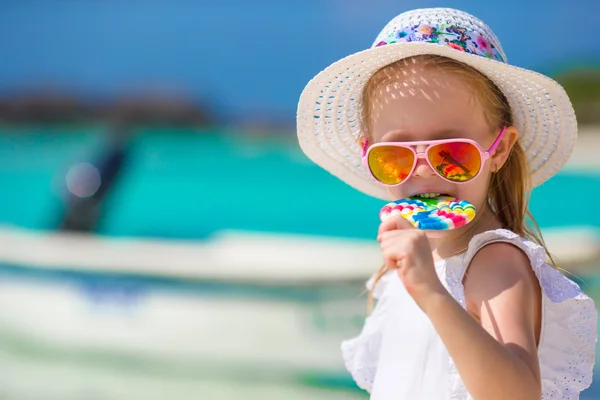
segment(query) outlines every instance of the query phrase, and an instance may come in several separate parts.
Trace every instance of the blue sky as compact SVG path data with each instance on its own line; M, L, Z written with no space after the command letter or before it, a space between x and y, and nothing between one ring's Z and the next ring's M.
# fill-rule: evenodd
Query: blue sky
M383 25L396 14L414 7L415 1L394 0L306 0L299 2L267 0L237 0L219 1L197 0L53 0L3 0L0 4L0 49L3 61L0 65L0 92L44 83L66 88L85 94L104 96L132 90L153 88L187 94L193 98L214 100L222 115L246 115L270 113L293 118L298 97L305 83L316 73L337 59L369 46ZM448 1L420 0L418 7L447 6L462 9L481 18L490 25L500 39L511 63L546 73L577 63L600 61L600 42L597 38L600 10L600 0L506 0L500 3L462 0Z

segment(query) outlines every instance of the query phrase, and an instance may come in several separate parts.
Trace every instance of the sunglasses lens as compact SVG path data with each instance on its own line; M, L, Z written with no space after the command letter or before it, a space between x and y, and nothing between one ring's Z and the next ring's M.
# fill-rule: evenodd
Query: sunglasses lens
M428 156L431 163L439 175L451 181L460 182L469 181L475 177L481 168L481 154L476 146L467 142L453 142L449 143L445 143L433 146L429 149Z
M394 185L402 182L409 176L414 164L414 154L410 149L396 146L379 146L371 149L368 156L368 164L371 171L377 180L388 185Z

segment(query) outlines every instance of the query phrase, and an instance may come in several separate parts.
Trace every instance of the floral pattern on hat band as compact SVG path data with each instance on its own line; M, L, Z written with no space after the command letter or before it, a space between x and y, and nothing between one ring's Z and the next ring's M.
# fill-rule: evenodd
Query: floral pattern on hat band
M406 28L402 28L393 33L389 34L387 38L380 41L374 47L378 47L390 44L406 42L424 42L445 45L459 51L468 53L496 60L504 63L505 61L500 52L490 41L472 30L451 24L432 25L422 24L418 24Z

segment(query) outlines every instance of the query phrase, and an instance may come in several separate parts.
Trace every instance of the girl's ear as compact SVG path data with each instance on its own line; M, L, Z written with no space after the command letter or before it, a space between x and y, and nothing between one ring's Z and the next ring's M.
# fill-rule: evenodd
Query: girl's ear
M494 153L491 158L491 172L497 172L504 165L508 158L513 147L517 141L519 136L518 129L514 126L510 126L506 128L506 129L502 139L498 145Z

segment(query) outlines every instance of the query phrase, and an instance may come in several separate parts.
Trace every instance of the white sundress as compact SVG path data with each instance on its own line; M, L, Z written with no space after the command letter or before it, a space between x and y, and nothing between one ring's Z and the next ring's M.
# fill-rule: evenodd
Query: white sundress
M443 343L430 321L406 291L397 274L392 271L384 276L376 286L374 294L377 304L371 315L366 318L363 329L357 337L343 342L341 347L346 367L359 387L371 392L371 400L472 400L465 387ZM542 247L507 230L502 229L479 234L471 240L468 250L463 254L436 262L436 271L441 281L458 303L465 308L463 277L472 257L485 245L494 242L508 242L514 244L526 253L542 289L542 325L538 349L542 381L543 399L578 399L580 392L591 384L595 357L595 346L597 338L597 314L593 300L584 294L578 285L558 271L545 263L545 251ZM371 288L372 279L366 285Z

